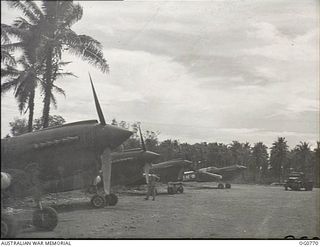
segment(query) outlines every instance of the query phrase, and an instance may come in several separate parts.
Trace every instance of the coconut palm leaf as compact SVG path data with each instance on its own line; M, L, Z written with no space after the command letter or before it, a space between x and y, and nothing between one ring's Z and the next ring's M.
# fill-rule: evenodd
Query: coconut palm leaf
M17 0L15 1L7 1L8 6L13 8L21 10L25 17L26 16L29 20L30 22L34 24L38 23L39 20L41 16L41 12L37 10L36 10L37 8L36 4L31 2L32 1L26 1L22 2L22 1Z

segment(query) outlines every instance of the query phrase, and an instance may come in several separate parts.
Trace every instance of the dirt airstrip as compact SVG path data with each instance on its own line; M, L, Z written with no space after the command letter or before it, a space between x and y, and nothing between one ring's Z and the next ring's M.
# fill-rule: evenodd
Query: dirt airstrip
M232 185L232 189L214 189L215 184L205 183L187 183L183 194L167 195L165 186L158 187L159 193L155 201L144 201L143 191L131 191L118 193L119 201L116 206L99 209L92 209L89 203L90 198L79 191L55 194L46 197L44 203L55 207L59 213L59 225L51 232L41 232L33 228L30 223L32 212L30 208L22 208L18 206L14 209L15 214L21 228L17 238L121 238L283 238L289 235L299 238L305 236L311 238L320 236L319 217L320 188L312 191L285 191L283 187L273 186L243 185ZM30 203L30 198L25 204Z

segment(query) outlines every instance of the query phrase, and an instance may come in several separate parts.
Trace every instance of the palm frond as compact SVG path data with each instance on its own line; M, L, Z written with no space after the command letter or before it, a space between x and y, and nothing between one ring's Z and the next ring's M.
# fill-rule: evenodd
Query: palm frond
M9 91L10 90L15 88L17 83L18 83L18 81L16 78L12 80L4 83L2 84L1 85L1 94L3 94Z
M90 64L96 67L105 73L109 71L109 66L104 58L100 43L94 39L88 36L84 35L77 35L73 32L68 32L68 33L65 37L66 39L64 40L69 48L68 51L69 52L80 57L84 60L88 62Z
M8 52L12 52L18 49L22 49L24 45L23 42L18 42L14 43L1 45L1 52L7 51Z
M8 36L6 37L12 37L16 38L20 40L25 39L27 36L28 38L29 33L27 29L23 29L15 26L4 25L1 27L2 31L1 32L6 35Z
M52 105L53 105L56 110L57 108L57 101L55 96L51 93L50 97L50 101Z
M69 72L59 72L58 74L57 72L56 78L58 79L59 78L63 78L67 76L72 76L77 78L79 77L74 74L75 73Z
M62 17L63 26L70 27L81 19L83 15L83 9L79 4L75 4L73 3L72 5L68 4L68 6L62 6L68 8L65 8L65 12Z
M16 99L18 103L18 108L20 112L21 115L23 112L26 108L26 106L28 102L30 94L30 92L22 92L24 93L20 93L16 98Z
M53 89L58 93L64 95L62 96L66 97L66 95L65 91L61 88L55 85L53 85Z
M32 0L27 0L25 3L26 6L33 12L34 16L36 16L38 20L40 20L44 18L43 12L42 12L40 7Z
M6 51L1 49L1 61L4 65L9 66L15 66L16 64L15 58L9 53L11 52ZM2 73L1 76L2 78Z
M9 65L5 68L1 68L1 78L10 77L16 77L22 72L18 70L12 66Z
M15 27L22 29L26 29L30 28L32 24L29 23L25 18L19 17L18 18L14 20L13 25Z
M9 26L5 24L2 24L1 22L1 44L5 44L10 43L10 39L6 31L4 30Z
M13 1L7 1L8 6L12 8L18 9L18 10L22 11L23 14L34 24L36 24L37 23L39 19L35 13L34 13L30 7L30 3L29 1L29 6L21 1L17 0Z

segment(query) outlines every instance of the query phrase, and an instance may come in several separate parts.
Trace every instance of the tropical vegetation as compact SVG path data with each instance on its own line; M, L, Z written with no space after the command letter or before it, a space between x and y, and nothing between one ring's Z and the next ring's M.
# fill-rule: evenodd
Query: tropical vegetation
M69 63L62 61L62 53L67 52L77 56L100 70L104 73L108 71L108 65L103 55L102 46L96 39L84 34L77 34L71 27L83 17L83 10L81 6L71 1L43 1L39 2L31 1L7 1L7 4L11 7L21 11L22 16L16 18L11 25L1 23L1 94L5 93L10 90L14 90L14 96L18 103L18 107L21 114L29 111L28 127L28 131L33 131L34 103L36 89L39 89L43 100L42 121L44 128L49 126L50 106L58 106L55 95L58 93L65 94L64 90L54 83L61 77L74 74L69 72L65 72L62 67Z

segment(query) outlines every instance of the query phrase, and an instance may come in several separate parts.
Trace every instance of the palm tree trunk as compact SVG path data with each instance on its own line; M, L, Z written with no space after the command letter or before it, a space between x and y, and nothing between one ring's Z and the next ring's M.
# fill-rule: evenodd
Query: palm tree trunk
M46 63L45 83L45 93L43 102L44 102L43 114L42 119L43 117L43 128L47 128L49 124L49 116L51 99L52 81L52 56L53 50L51 46L48 50L47 54Z
M28 105L29 109L29 113L28 128L28 132L32 132L33 128L33 124L34 108L34 102L35 94L35 90L33 89L30 94Z

